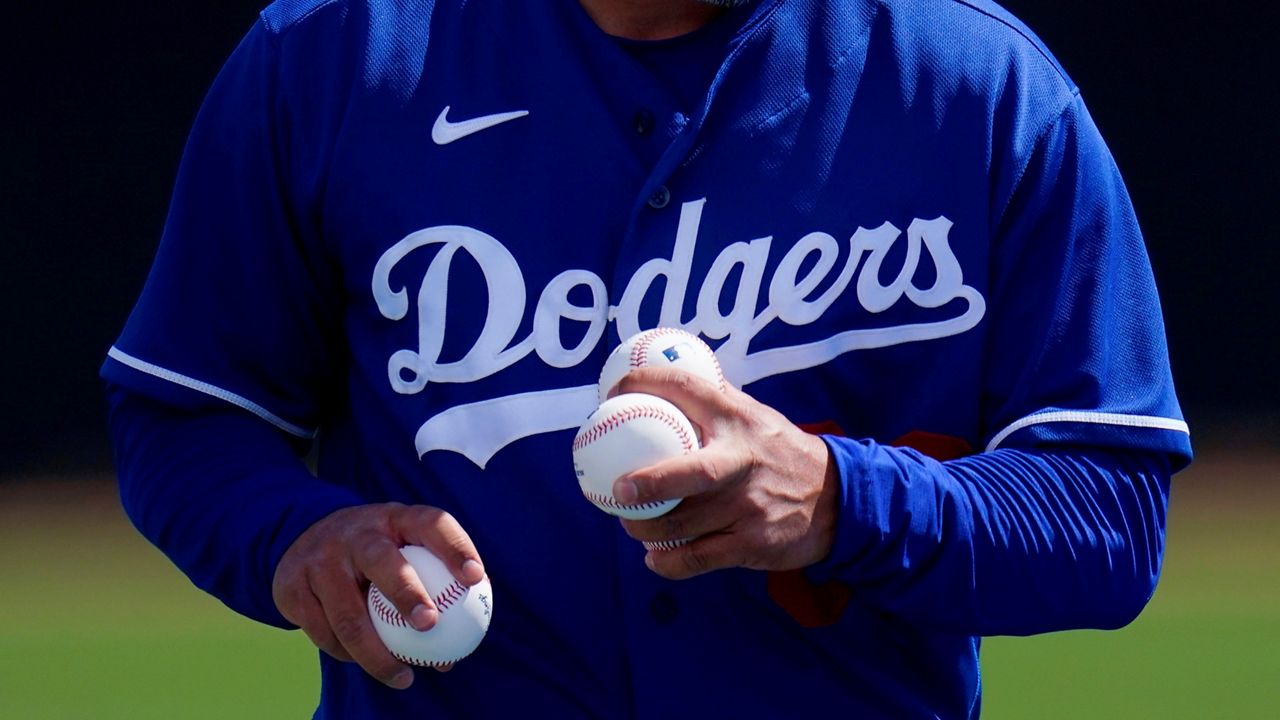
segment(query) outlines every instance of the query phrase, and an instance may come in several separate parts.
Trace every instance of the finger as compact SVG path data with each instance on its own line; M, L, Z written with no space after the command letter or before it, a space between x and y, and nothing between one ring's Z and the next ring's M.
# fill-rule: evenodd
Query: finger
M620 386L621 377L620 379L612 384L607 390L604 396L605 400L610 399L621 393Z
M662 543L667 544L691 538L723 532L733 524L736 519L734 508L716 495L700 495L686 500L669 512L659 517L643 520L620 519L623 529L630 537L643 543Z
M365 597L353 576L333 572L313 579L312 590L322 607L331 630L346 651L368 674L393 689L406 689L413 681L413 671L393 657L376 634L368 613Z
M465 585L470 586L480 582L485 573L479 554L467 533L452 515L437 508L426 506L410 506L392 516L393 528L408 542L426 547L447 566L452 574Z
M391 602L395 609L417 630L425 631L433 627L438 618L438 611L431 597L415 570L400 552L398 544L382 534L362 540L353 553L353 560L357 571L372 582Z
M644 367L632 370L623 377L616 386L617 393L646 393L659 396L673 403L684 412L695 425L705 429L712 419L726 414L730 394L722 390L718 385L690 372L673 368Z
M352 662L353 658L345 649L332 630L319 601L308 587L301 595L293 610L297 618L296 622L316 647L341 662Z
M733 483L745 473L747 458L722 447L706 447L700 450L659 462L624 475L616 480L612 488L613 496L620 502L626 504L640 504L678 498L686 498L714 491Z
M650 550L645 557L646 566L660 576L674 580L687 579L716 570L740 566L745 563L745 553L738 538L732 533L719 533L701 537L681 546L666 550Z

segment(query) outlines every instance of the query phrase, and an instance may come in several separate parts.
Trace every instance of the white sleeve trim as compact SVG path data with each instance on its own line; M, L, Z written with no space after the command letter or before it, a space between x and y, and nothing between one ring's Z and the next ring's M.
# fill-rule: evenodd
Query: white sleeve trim
M1001 443L1017 431L1033 425L1055 422L1070 422L1168 430L1190 434L1188 425L1183 421L1171 418L1086 411L1053 411L1033 414L1016 421L996 434L987 445L986 452L990 452L998 448Z
M306 439L310 439L316 437L316 432L298 426L287 421L258 404L236 393L144 361L134 357L113 346L108 353L109 357L136 370L170 382L223 400L250 412L291 434Z

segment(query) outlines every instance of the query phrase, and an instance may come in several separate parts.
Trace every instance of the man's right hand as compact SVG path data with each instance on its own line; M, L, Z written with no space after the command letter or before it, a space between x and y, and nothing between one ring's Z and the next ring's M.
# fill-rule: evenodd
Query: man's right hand
M417 630L428 630L435 624L439 611L399 548L405 545L422 545L442 560L458 580L471 587L485 576L478 554L468 535L451 515L437 508L393 503L358 506L336 511L308 528L286 551L276 569L272 587L274 603L285 618L300 627L316 646L340 661L356 662L370 675L392 688L405 689L413 682L413 669L395 659L385 647L372 626L366 604L366 590L372 581Z

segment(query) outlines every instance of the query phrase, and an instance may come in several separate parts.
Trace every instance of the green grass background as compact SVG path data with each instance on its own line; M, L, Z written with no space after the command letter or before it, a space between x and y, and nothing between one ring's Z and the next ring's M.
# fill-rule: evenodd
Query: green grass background
M319 690L314 651L304 636L264 627L238 617L195 589L127 524L109 479L48 479L0 482L0 719L308 718ZM1078 631L1027 638L988 638L983 649L984 718L1280 718L1280 454L1204 451L1196 465L1175 480L1164 575L1154 600L1135 624L1116 632Z

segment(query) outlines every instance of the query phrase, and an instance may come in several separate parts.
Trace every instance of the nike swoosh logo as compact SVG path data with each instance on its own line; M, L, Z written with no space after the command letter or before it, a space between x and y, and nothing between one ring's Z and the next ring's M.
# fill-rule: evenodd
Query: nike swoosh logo
M450 122L446 117L451 107L445 106L433 125L431 135L433 141L438 145L445 145L478 132L509 121L523 117L530 113L526 110L522 110L488 115L458 122Z

